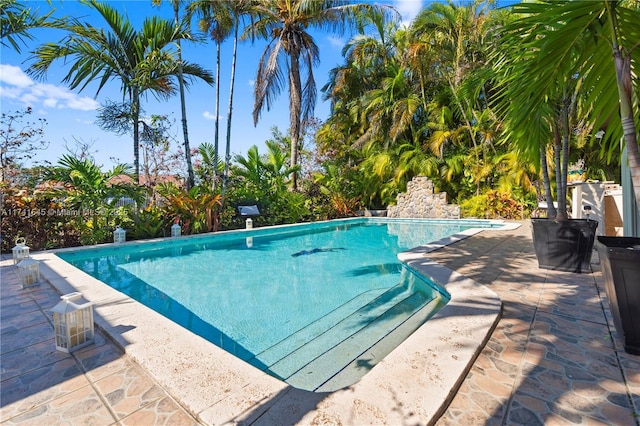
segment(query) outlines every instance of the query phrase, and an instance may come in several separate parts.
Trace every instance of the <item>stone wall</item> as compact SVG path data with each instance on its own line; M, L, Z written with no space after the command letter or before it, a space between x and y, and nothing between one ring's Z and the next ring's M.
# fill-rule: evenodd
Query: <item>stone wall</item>
M420 176L416 176L407 185L407 192L398 194L397 197L397 204L394 206L389 206L387 212L387 217L398 218L425 218L456 219L460 219L460 206L456 205L447 204L447 197L446 193L442 193L434 194L433 182L426 177Z

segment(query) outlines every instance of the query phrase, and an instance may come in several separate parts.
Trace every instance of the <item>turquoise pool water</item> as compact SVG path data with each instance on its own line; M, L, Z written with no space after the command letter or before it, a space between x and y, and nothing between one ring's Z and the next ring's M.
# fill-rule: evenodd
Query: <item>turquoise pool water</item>
M448 299L444 290L424 280L402 265L397 258L398 252L448 236L472 227L491 226L488 222L360 219L233 232L145 243L137 243L60 253L59 257L244 360L295 386L311 390L324 390L346 385L356 380L443 306Z

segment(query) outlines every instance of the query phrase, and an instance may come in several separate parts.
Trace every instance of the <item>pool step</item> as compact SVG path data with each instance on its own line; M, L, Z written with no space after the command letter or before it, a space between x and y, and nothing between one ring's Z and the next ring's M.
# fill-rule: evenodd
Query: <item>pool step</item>
M290 342L282 342L284 347L272 347L270 355L278 354L281 358L276 361L259 356L260 361L269 366L267 372L284 380L291 385L302 389L313 390L334 386L347 380L354 374L359 377L364 374L357 369L368 370L394 348L393 341L401 342L428 318L433 309L423 309L437 298L437 294L429 295L411 290L401 284L390 289L368 304L360 308L336 324L323 322L325 331L312 338L307 335L303 341L300 335L297 339L303 343L291 351ZM355 365L356 369L349 369L349 365ZM345 369L350 370L341 374Z
M255 356L255 359L247 360L251 363L257 366L262 365L273 365L307 343L317 338L325 333L333 327L341 323L345 318L358 312L366 307L372 307L386 303L396 295L406 291L406 287L400 284L390 288L386 288L373 290L363 293L352 299L326 315L294 333Z
M380 340L365 350L361 354L342 369L326 380L319 386L314 389L314 391L321 392L332 392L350 385L357 381L387 355L397 347L416 330L426 322L429 318L447 303L438 293L437 297L429 301L421 308L403 322L392 332L386 335ZM296 387L295 383L304 383L304 377L295 375L287 381ZM326 356L332 356L329 352Z

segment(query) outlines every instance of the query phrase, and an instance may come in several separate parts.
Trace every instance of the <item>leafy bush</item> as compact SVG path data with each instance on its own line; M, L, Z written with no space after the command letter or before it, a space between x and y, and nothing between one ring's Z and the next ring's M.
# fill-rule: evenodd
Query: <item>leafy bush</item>
M494 190L490 190L485 193L471 198L461 203L462 217L473 217L491 219L502 219L515 220L522 219L524 214L524 207L522 203L513 199L511 194L507 192L501 192Z
M78 231L70 220L73 211L67 210L57 201L43 192L30 189L11 187L5 182L0 183L2 191L1 249L3 253L10 252L14 246L17 238L25 238L28 246L34 251L57 248L78 246L81 244Z
M170 223L177 221L182 225L182 233L186 235L199 233L216 231L218 228L218 215L221 204L221 199L220 194L214 193L208 185L199 185L195 186L188 191L171 184L159 184L158 191L164 199L162 207L165 219Z
M165 236L165 229L167 225L167 220L166 220L162 210L156 206L150 206L146 208L138 211L131 211L131 217L132 223L126 227L128 231L128 236L130 235L132 239L145 239L161 237Z

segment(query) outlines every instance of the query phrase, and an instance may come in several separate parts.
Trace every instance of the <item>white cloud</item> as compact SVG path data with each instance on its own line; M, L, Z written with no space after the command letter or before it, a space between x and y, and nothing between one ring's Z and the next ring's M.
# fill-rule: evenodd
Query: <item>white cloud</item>
M254 86L255 88L255 80L249 80L248 85L249 83L249 86L253 88Z
M327 39L329 43L333 48L342 50L341 49L345 46L345 42L342 38L333 36L328 36Z
M64 87L51 84L39 83L35 82L26 74L19 67L6 64L0 64L0 98L15 99L19 100L26 105L33 106L39 105L45 108L69 109L85 111L96 110L99 106L98 102L91 98L77 95Z
M10 65L6 64L0 64L0 82L7 84L11 86L23 87L27 87L33 85L34 83L21 69L20 67Z
M210 111L206 111L203 113L203 117L208 120L213 120L215 119L215 115L209 112Z
M409 25L423 7L423 0L394 0L393 5L398 11L402 17L402 24Z

